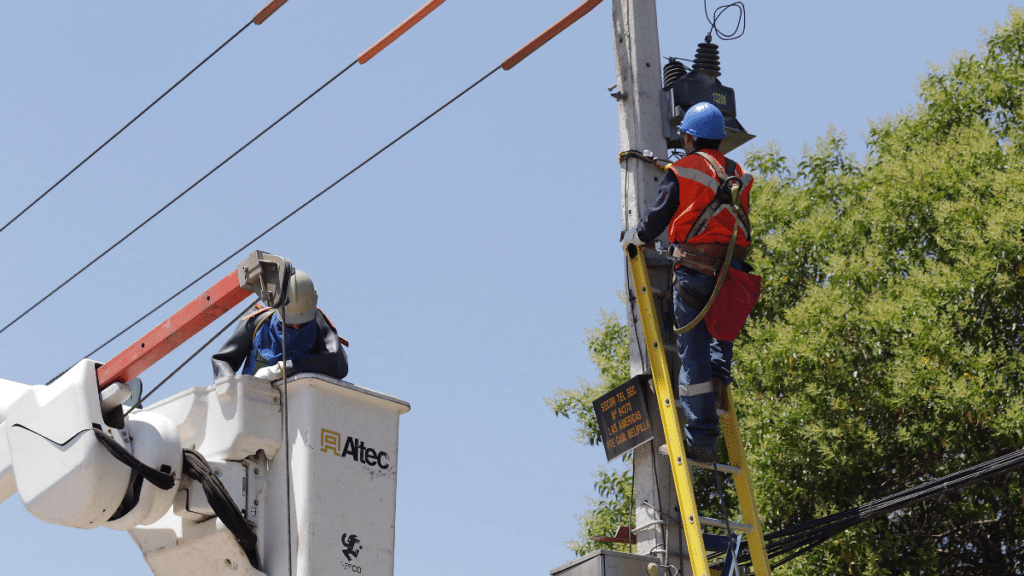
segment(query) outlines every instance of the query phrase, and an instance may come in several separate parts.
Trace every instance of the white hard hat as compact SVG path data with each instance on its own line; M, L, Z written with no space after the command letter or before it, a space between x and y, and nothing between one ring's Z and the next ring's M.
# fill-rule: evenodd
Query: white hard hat
M287 293L287 299L284 306L285 316L284 321L288 324L303 324L314 319L316 314L318 298L316 290L310 277L305 273L299 270L295 270L289 281Z

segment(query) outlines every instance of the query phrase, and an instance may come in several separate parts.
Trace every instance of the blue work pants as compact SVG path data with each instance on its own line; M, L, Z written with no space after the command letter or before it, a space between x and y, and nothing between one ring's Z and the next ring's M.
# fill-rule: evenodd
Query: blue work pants
M677 349L681 362L678 380L680 403L687 420L685 428L686 443L690 450L703 451L716 451L719 427L714 393L711 382L712 378L719 378L726 384L731 383L731 364L733 352L733 342L715 339L709 333L705 324L702 320L695 328L677 336ZM703 307L694 307L683 300L678 293L680 285L693 299L706 303L714 289L716 279L684 267L675 269L676 283L673 302L676 327L684 327L699 314ZM742 269L739 261L733 259L732 268Z

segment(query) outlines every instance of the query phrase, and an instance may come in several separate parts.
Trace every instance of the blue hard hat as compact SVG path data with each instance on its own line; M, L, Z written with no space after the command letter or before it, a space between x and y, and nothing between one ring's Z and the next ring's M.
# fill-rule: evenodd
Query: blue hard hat
M711 140L721 140L725 138L724 118L720 110L712 104L707 102L700 102L692 106L687 110L679 127L681 132L700 138Z

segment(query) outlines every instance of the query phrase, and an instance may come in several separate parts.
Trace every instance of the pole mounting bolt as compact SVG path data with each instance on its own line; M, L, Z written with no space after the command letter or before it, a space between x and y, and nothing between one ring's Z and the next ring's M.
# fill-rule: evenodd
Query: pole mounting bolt
M628 97L626 93L617 91L617 84L611 86L607 89L610 93L610 96L619 101L625 101Z

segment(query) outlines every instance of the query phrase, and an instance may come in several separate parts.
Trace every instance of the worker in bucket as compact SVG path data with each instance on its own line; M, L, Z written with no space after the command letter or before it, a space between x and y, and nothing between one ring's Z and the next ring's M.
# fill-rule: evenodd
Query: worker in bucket
M297 270L290 276L283 318L279 309L260 308L240 320L234 333L212 360L215 379L235 374L241 367L241 373L271 380L281 379L286 369L288 375L303 372L319 373L337 379L343 379L348 373L347 355L342 347L349 344L339 336L334 326L317 307L318 296L312 281L306 273ZM283 357L286 348L287 360Z
M674 263L673 304L677 336L677 349L681 362L678 380L679 399L687 420L685 428L685 450L688 458L705 464L716 463L719 426L716 408L720 406L730 382L734 339L757 299L760 289L760 278L746 273L752 270L744 263L751 238L751 231L747 214L753 177L718 151L722 141L726 137L723 114L713 105L703 101L688 108L680 125L686 155L671 165L660 185L657 199L637 225L623 234L623 247L641 246L652 242L667 228ZM733 253L727 268L723 262L731 246ZM721 290L715 292L716 282L722 277ZM757 286L747 290L751 282Z

